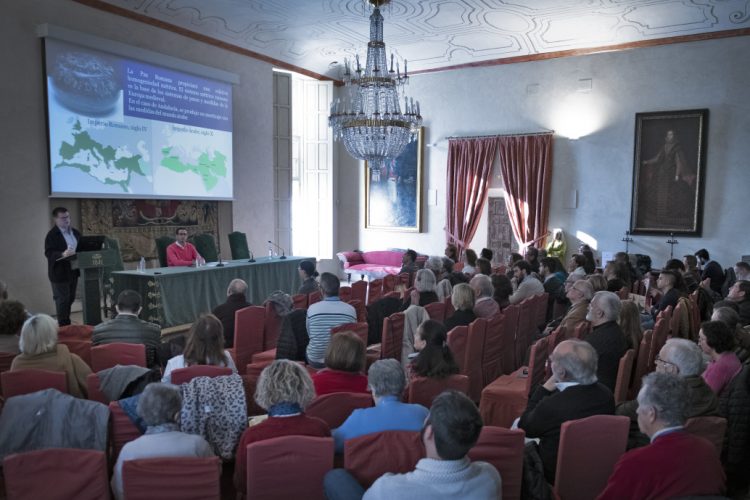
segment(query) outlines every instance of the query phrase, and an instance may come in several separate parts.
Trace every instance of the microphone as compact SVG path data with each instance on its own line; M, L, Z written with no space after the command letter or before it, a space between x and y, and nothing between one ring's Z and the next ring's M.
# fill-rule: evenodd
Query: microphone
M274 243L270 240L268 240L268 243L272 245L282 251L282 256L278 258L281 259L286 259L285 252L283 248L278 245Z
M257 261L254 259L254 255L251 249L250 251L249 249L250 255L251 253L250 258L248 261L249 263L253 263Z
M224 267L225 265L222 261L221 255L218 256L219 259L217 265L216 263L216 267Z

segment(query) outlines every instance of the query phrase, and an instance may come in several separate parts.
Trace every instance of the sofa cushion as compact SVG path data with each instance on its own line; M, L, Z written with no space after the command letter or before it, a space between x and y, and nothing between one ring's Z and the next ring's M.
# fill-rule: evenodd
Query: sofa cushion
M374 264L361 264L348 267L346 272L357 273L368 276L372 279L382 278L389 274L398 274L400 270L401 266L386 266Z
M351 251L349 252L340 252L336 254L345 269L346 269L353 265L364 264L365 262L362 257L362 253L357 251Z
M396 267L400 269L402 262L403 252L385 251L371 251L369 252L364 252L362 256L366 264L372 264Z

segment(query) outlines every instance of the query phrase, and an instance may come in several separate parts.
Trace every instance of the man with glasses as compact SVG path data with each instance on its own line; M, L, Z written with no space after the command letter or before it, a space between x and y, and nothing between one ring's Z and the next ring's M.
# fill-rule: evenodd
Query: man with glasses
M58 324L62 326L71 324L70 315L71 306L75 299L77 285L80 271L72 269L69 257L75 255L78 242L81 237L81 233L71 226L71 220L69 212L65 207L56 207L52 212L55 226L45 236L45 253L48 263L48 275L52 288Z
M167 247L167 264L169 267L180 266L190 266L196 263L201 263L203 259L192 244L187 242L188 234L187 228L179 227L176 231L176 241Z

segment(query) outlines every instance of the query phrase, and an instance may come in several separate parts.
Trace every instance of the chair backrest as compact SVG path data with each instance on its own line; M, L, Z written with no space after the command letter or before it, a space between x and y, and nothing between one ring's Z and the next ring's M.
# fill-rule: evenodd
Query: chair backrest
M413 471L417 462L424 457L425 453L419 432L409 431L386 431L365 435L345 441L344 450L344 467L363 487L368 488L374 481L387 472L396 473L404 473Z
M318 291L317 291L309 293L308 296L308 307L315 303L319 302L323 299L322 292Z
M717 449L718 456L721 456L724 442L724 438L727 427L727 419L722 417L714 416L702 416L688 419L685 424L685 430L690 433L704 438L711 442Z
M465 375L455 374L448 377L440 379L424 377L418 377L411 380L407 389L407 399L409 403L419 404L429 409L435 397L446 390L455 390L468 395L469 385L469 378Z
M547 311L549 303L549 294L545 292L544 293L533 296L535 307L535 317L536 319L534 325L537 328L542 328L547 322Z
M171 372L171 383L175 385L180 385L188 382L197 377L205 377L214 378L214 377L231 375L232 371L230 367L225 367L209 365L195 365L184 368L176 369Z
M582 321L576 325L573 332L572 337L573 338L584 340L587 335L591 332L592 328L590 321Z
M308 305L308 294L296 294L292 296L293 305L294 309L307 309Z
M65 339L91 340L93 334L94 326L90 325L69 324L58 328L58 341Z
M331 429L339 427L351 414L355 409L364 408L368 408L373 406L373 400L371 394L359 393L340 392L322 395L317 397L306 407L305 412L307 416L315 417L319 418L327 423Z
M450 296L445 298L443 302L445 305L445 318L449 318L450 317L454 314L455 310L452 304L452 296L451 298Z
M157 254L160 266L161 267L168 267L167 254L167 247L175 242L175 238L170 236L162 236L155 239L155 242L157 250Z
M352 288L349 286L341 286L339 289L339 299L344 302L348 302L353 299L352 298Z
M515 342L515 362L516 368L522 366L525 362L527 351L531 344L532 334L535 327L535 323L536 319L535 314L535 302L533 296L525 299L519 304L520 308L518 320L518 325Z
M399 283L399 279L398 275L389 274L383 277L383 282L382 289L383 295L393 291L398 283Z
M438 321L442 323L446 319L445 312L445 304L442 302L433 302L424 306L429 318Z
M359 280L351 284L351 292L352 290L351 300L359 300L364 304L366 303L368 286L368 282L363 280Z
M232 260L249 259L250 257L246 234L238 231L235 231L228 234L228 238L231 255Z
M559 499L594 500L604 489L617 461L626 449L630 420L627 416L596 415L582 419L565 422L561 427L554 493Z
M401 354L404 332L405 317L404 313L397 312L384 319L382 336L381 341L381 359L393 358L401 361Z
M635 367L632 380L631 381L631 387L628 395L628 399L635 399L641 385L641 380L649 371L648 362L649 354L651 347L653 331L648 329L644 334L639 346L637 355L635 361Z
M621 300L626 300L628 299L630 294L630 290L628 286L623 286L620 290L616 292L618 296Z
M656 322L653 329L653 335L648 356L648 368L650 372L655 370L655 360L660 350L665 344L670 331L671 310L670 314L666 317L657 318Z
M9 371L13 360L17 355L17 354L5 352L0 352L0 373L4 372ZM0 396L3 395L2 391L2 387L0 384Z
M263 351L276 348L281 326L283 319L277 312L272 302L268 301L264 304L265 308L265 316L263 342Z
M350 331L354 333L362 340L366 350L369 326L366 322L359 322L355 323L347 323L336 326L331 329L331 335L344 331Z
M110 411L110 443L112 451L111 459L115 461L122 448L126 443L134 440L141 436L141 432L122 408L117 401L111 401L108 406Z
M367 305L369 305L380 299L383 293L383 279L376 279L369 282L368 288L367 301Z
M447 343L459 368L459 373L466 374L465 370L467 365L465 361L467 341L468 339L468 326L457 326L449 331L447 337Z
M240 375L244 374L247 364L251 362L252 355L263 351L263 343L265 323L265 308L261 306L248 306L248 307L240 309L235 312L234 353L234 360Z
M196 500L203 499L217 499L221 498L220 489L221 463L219 457L166 457L162 458L136 459L123 462L122 476L124 495L129 500L151 500L155 498Z
M144 344L118 343L113 343L91 347L91 367L94 372L98 372L118 365L133 365L146 367L146 353Z
M81 339L69 337L70 338L60 338L58 341L59 344L65 344L70 352L77 355L90 367L92 363L91 358L91 354L92 344L90 339Z
M515 344L519 322L520 307L517 305L510 305L503 309L502 313L505 319L503 325L501 336L503 345L510 347L501 351L501 365L503 374L510 374L517 368L516 357Z
M250 444L247 448L247 462L246 479L248 500L255 499L296 499L325 500L326 496L323 489L323 479L326 473L333 468L334 447L333 438L303 436L285 436L260 441Z
M486 318L477 318L468 327L464 369L464 373L469 377L470 385L468 396L475 402L480 400L481 392L483 388L483 382L482 367L481 363L485 342L487 323Z
M92 499L106 500L110 498L107 461L104 451L66 448L48 448L29 452L7 455L3 461L3 472L5 479L5 489L8 500L22 500L43 499L47 500Z
M55 389L63 393L68 393L67 374L64 372L59 372L35 369L23 369L21 370L7 371L0 374L0 384L2 387L2 393L5 399L15 396L26 394L46 389Z
M95 401L99 402L103 404L107 404L110 402L106 395L101 391L100 386L100 380L97 373L92 373L87 376L86 380L87 392L87 399L91 401Z
M526 391L530 395L532 388L545 382L546 367L548 356L548 352L549 336L538 339L533 345L530 351Z
M353 299L348 302L348 304L355 308L357 316L357 322L367 322L367 311L364 302L356 299Z
M514 346L511 338L510 344L506 344L508 338L503 333L506 323L506 317L501 312L492 317L486 319L486 325L484 347L481 355L482 387L487 386L499 376L504 373L504 369L512 369L512 367L503 367L503 353L508 350L513 351Z
M621 358L618 367L615 389L614 391L615 403L618 404L627 400L628 391L633 372L633 368L635 356L635 350L629 348Z
M206 262L214 262L218 261L218 253L215 239L213 235L209 233L201 233L195 235L191 238L192 242L195 246L198 253L204 258Z
M469 451L468 456L472 461L484 461L494 466L500 474L502 481L502 500L519 500L521 495L523 456L525 432L519 429L513 430L492 426L483 426L478 440L473 448Z

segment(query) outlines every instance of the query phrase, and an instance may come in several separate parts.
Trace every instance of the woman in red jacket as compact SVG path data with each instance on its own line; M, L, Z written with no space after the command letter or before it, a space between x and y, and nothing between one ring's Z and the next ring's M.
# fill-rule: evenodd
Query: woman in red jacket
M344 331L335 334L331 340L326 353L325 362L326 368L313 375L313 381L317 396L338 392L368 393L367 378L363 373L365 361L365 347L361 339L350 331Z

